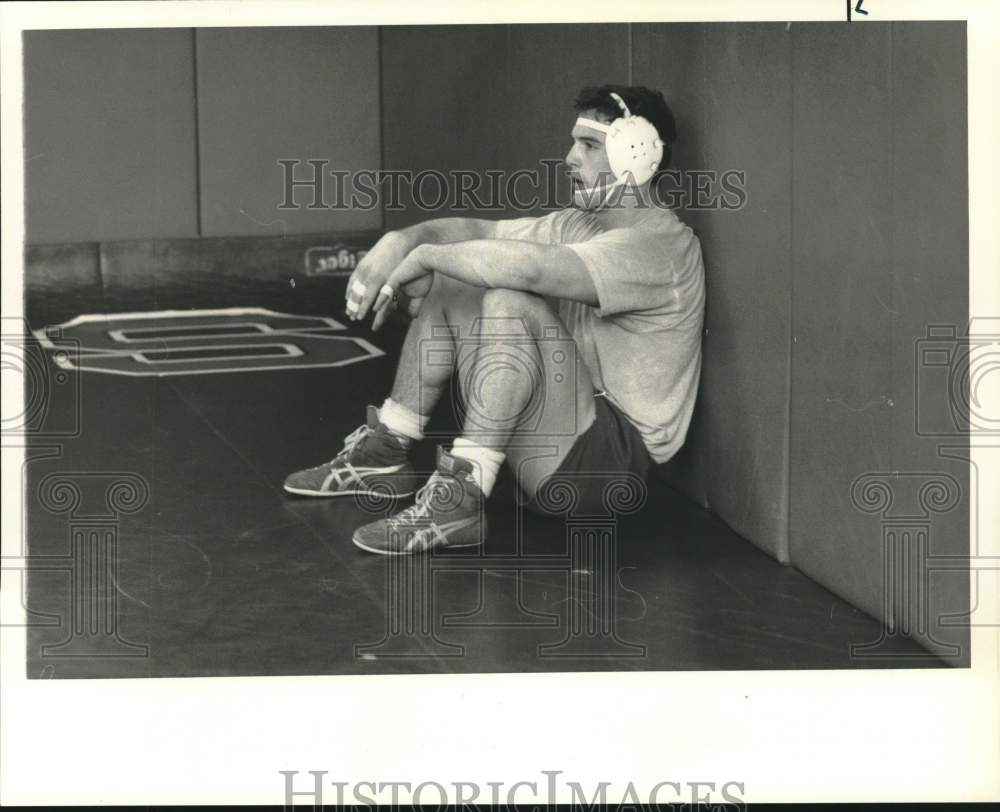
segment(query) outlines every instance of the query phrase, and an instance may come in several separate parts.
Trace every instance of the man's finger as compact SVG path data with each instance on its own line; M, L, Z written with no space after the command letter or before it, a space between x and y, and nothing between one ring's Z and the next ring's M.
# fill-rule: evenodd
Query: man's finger
M391 291L390 286L384 286L373 306L374 318L372 326L373 331L379 329L395 306L395 299L391 294L387 294L387 289Z
M349 298L352 287L357 283L365 284L365 279L367 275L366 266L362 263L350 274L345 292L345 299Z
M362 314L360 309L365 296L367 292L367 286L359 280L355 280L349 284L347 291L347 301L346 312L351 319L355 319L360 318Z
M360 296L355 316L355 320L359 320L365 318L375 301L380 290L373 285L368 285Z
M390 302L394 302L398 300L397 296L394 289L391 285L385 284L381 289L376 300L375 305L376 310L380 310L386 307Z
M378 309L373 320L372 329L374 331L378 331L387 319L391 309L390 307L383 307L382 309Z

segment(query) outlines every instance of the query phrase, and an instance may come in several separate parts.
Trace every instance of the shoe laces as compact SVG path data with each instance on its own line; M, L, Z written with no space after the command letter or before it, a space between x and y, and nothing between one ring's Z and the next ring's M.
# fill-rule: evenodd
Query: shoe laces
M404 522L410 522L424 520L430 520L430 514L436 493L441 489L449 489L448 480L438 472L434 472L426 484L417 491L414 504L388 520L389 524L395 527Z
M363 440L372 432L370 428L367 424L363 424L343 439L344 445L340 452L327 464L333 464L344 460L352 454L361 445Z

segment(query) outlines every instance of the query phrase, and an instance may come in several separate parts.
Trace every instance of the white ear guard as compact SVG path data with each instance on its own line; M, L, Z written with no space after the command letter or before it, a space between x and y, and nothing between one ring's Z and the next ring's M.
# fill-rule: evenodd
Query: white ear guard
M624 114L610 124L582 117L577 118L578 125L601 131L606 134L605 147L610 167L615 176L614 186L622 185L630 176L635 184L640 185L650 180L658 168L663 155L664 144L653 124L644 117L632 115L622 98L617 93L610 93Z

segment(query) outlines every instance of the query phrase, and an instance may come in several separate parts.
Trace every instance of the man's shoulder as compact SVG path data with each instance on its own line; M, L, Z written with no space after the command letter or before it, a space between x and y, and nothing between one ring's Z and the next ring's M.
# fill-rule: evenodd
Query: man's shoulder
M672 255L683 254L700 254L700 242L698 236L690 226L683 222L676 212L671 209L654 207L651 214L637 223L635 235L657 243Z
M518 217L502 218L497 221L497 231L502 234L509 233L521 233L531 231L537 234L547 233L557 237L584 227L594 219L585 212L572 208L563 208L537 215L527 215Z
M693 235L693 230L683 222L676 211L666 207L651 205L648 209L642 209L635 226L637 229L651 233L672 235L687 234Z
M638 248L658 248L673 253L699 241L692 229L681 221L679 217L672 210L654 209L640 213L632 222L605 229L599 237L604 242L623 245L631 244Z
M566 229L584 227L597 227L597 220L593 213L573 207L567 207L552 211L540 216L538 220L550 222L554 227Z
M591 239L601 233L602 229L593 213L572 207L568 207L549 212L536 218L537 230L550 234L550 242L559 243L570 243L583 242Z

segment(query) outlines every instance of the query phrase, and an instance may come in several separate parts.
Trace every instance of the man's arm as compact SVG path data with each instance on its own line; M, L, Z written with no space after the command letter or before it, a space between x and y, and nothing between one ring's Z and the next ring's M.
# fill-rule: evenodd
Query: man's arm
M422 244L443 244L469 240L494 238L497 230L497 221L475 218L450 217L429 220L398 230L398 235L408 243L411 250Z
M594 306L598 305L598 294L588 270L574 251L563 245L538 243L516 240L473 239L449 244L424 244L415 249L407 258L428 272L435 271L475 286L528 291L539 295L579 301Z
M458 240L487 239L494 237L497 230L496 222L484 219L452 217L430 220L401 229L386 232L360 262L349 278L345 289L346 313L351 320L356 320L371 307L378 292L398 266L404 262L413 249L422 244L446 243Z
M597 290L586 267L575 252L563 245L551 245L518 240L487 240L466 241L441 245L423 244L411 251L389 277L384 287L360 305L356 318L363 318L370 307L380 314L400 290L436 272L475 286L527 291L538 295L578 301L595 306L599 305ZM376 322L380 325L385 316L379 315Z

